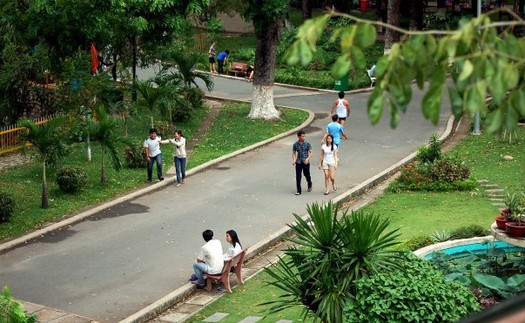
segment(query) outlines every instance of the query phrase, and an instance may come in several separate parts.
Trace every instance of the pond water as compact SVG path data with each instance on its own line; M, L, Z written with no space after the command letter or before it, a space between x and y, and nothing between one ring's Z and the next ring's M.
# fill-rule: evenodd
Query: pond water
M502 249L506 252L525 252L525 248L517 247L506 243L501 241L494 241L496 242L482 243L473 243L451 247L430 253L424 256L425 260L432 259L435 255L435 253L444 253L448 255L452 255L460 257L466 255L470 253L481 254L486 253L487 250L495 247L499 249Z

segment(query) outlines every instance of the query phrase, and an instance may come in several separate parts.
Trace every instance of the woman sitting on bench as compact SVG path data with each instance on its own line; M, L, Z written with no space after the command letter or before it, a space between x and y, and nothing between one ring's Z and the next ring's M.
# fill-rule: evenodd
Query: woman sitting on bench
M229 249L228 250L223 256L224 260L227 261L233 258L242 252L242 247L239 240L237 233L233 230L228 230L226 233L226 240L230 245Z

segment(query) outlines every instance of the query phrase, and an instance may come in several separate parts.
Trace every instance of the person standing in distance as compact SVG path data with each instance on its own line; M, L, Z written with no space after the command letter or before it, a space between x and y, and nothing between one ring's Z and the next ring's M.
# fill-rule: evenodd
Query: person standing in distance
M343 127L346 123L346 119L350 116L350 106L349 102L345 99L344 100L345 94L342 90L338 94L339 98L335 100L332 108L330 113L330 117L332 117L336 113L339 118L339 122Z
M332 120L333 121L326 126L326 131L322 138L321 143L322 144L324 143L328 135L332 136L334 145L339 149L340 145L340 138L341 136L348 140L348 136L344 133L344 129L342 125L338 122L338 116L339 115L336 114L332 115Z
M215 66L215 62L216 62L215 58L216 54L215 46L215 42L213 42L210 47L208 52L209 56L210 69L210 73L216 73Z
M177 182L176 187L180 187L181 185L185 183L186 179L186 171L185 173L187 156L186 151L186 140L183 135L182 130L178 129L175 134L175 138L161 141L162 144L170 143L174 145L174 163L175 165Z
M227 64L228 62L228 57L230 52L227 48L226 50L222 52L217 55L218 69L218 73L220 74L224 74L224 64Z
M144 149L144 153L146 157L148 164L147 166L148 182L151 182L152 180L153 163L157 162L157 176L160 182L164 180L164 177L162 175L162 156L160 148L161 137L157 136L157 132L155 128L151 128L149 132L149 137L145 140L143 145Z
M312 183L310 173L310 159L312 156L312 147L310 143L305 140L305 132L301 130L297 132L298 141L294 143L293 147L292 156L292 163L295 167L296 177L296 186L297 190L295 195L299 195L302 193L301 186L302 175L303 173L307 181L308 187L307 191L310 192L312 189Z

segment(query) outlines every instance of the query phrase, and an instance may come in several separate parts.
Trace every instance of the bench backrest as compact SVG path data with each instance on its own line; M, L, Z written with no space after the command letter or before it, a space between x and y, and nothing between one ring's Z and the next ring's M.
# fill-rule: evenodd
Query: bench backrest
M241 70L246 70L247 68L247 63L237 62L233 62L232 67L232 69Z

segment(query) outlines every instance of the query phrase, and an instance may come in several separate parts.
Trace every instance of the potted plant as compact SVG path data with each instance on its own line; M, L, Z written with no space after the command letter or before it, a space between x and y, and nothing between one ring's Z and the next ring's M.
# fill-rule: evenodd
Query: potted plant
M500 215L495 217L495 220L497 224L497 227L502 230L506 230L505 223L508 222L512 221L512 212L511 210L516 208L519 203L519 197L518 192L513 192L512 194L508 192L505 199L504 203L506 207L502 209L500 209Z
M525 236L525 193L521 192L522 193L515 193L517 194L515 198L517 200L510 206L510 211L512 215L512 222L505 223L506 231L509 236L514 237L521 237Z

